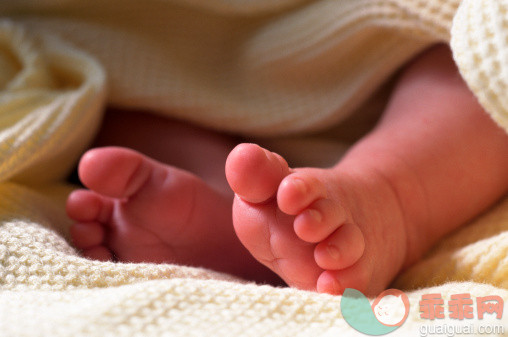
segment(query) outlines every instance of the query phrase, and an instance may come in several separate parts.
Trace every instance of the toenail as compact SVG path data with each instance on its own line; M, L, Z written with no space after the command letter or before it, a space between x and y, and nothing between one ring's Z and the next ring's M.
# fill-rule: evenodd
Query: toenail
M317 222L321 222L322 220L322 215L319 211L312 209L311 209L307 211L308 213L312 218L314 220Z
M307 192L307 188L305 183L302 179L298 178L293 178L292 181L293 186L299 191L303 194L306 194Z
M337 247L331 244L328 244L326 247L326 249L328 253L334 260L338 260L340 256L340 253Z

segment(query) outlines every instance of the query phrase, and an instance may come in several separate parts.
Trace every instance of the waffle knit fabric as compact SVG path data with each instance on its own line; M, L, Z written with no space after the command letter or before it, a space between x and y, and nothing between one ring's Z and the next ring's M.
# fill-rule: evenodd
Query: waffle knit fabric
M257 136L278 136L319 130L350 115L405 62L433 43L450 43L459 71L481 104L502 129L508 132L508 0L257 0L120 0L98 1L59 0L32 1L3 0L0 4L0 161L0 336L153 336L194 335L339 336L357 335L340 314L341 297L252 284L205 269L168 265L110 263L85 260L67 243L69 222L62 207L71 188L64 180L98 130L105 103L128 108L142 108L216 129ZM490 315L482 320L460 321L452 319L427 320L420 317L418 302L424 294L440 293L446 302L453 294L468 293L474 298L493 294L508 299L508 197L482 216L443 240L427 257L397 278L394 286L407 292L412 307L406 323L391 335L415 335L421 327L502 324L508 334L507 315L499 320Z

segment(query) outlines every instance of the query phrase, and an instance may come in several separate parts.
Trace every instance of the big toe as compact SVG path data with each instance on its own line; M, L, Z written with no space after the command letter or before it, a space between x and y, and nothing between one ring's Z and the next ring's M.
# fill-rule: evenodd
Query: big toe
M254 144L240 144L233 149L229 155L226 162L226 177L230 186L237 195L247 202L256 203L260 203L268 200L274 197L277 191L279 185L283 178L289 174L290 170L286 161L279 155Z
M90 189L98 193L109 197L118 198L128 197L137 191L149 177L153 165L149 160L141 154L135 151L118 147L105 147L90 150L84 154L79 164L78 171L79 176L84 185Z

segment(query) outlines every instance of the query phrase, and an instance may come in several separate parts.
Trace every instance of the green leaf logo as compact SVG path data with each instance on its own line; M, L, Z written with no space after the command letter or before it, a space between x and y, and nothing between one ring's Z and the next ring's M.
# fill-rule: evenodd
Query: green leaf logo
M371 305L368 300L360 291L350 288L345 288L341 302L341 309L343 317L350 326L362 333L375 336L387 334L395 330L405 322L409 313L409 301L407 295L401 291L396 289L388 289L379 294Z

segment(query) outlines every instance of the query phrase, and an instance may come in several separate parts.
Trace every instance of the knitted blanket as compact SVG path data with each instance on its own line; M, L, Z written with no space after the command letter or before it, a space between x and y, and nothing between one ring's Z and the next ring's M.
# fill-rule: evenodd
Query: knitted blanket
M140 108L217 129L252 136L280 136L315 131L341 121L358 109L402 64L433 43L449 43L462 76L490 116L508 133L508 0L450 0L233 0L88 0L62 0L28 1L5 0L0 2L0 102L0 336L171 336L175 335L278 336L346 336L358 334L341 315L342 297L249 283L235 277L200 268L163 264L131 264L93 261L82 258L68 242L69 221L64 212L65 198L74 187L64 181L99 128L105 103L127 108ZM408 294L410 309L406 322L391 334L403 336L464 330L469 325L471 335L483 334L488 327L497 327L496 332L508 335L508 317L487 313L481 318L479 301L486 295L508 300L508 196L483 215L442 240L423 260L399 275L392 286ZM425 314L423 299L428 294L440 294L444 304L444 318L433 319ZM470 295L473 319L453 318L453 301L458 294Z

